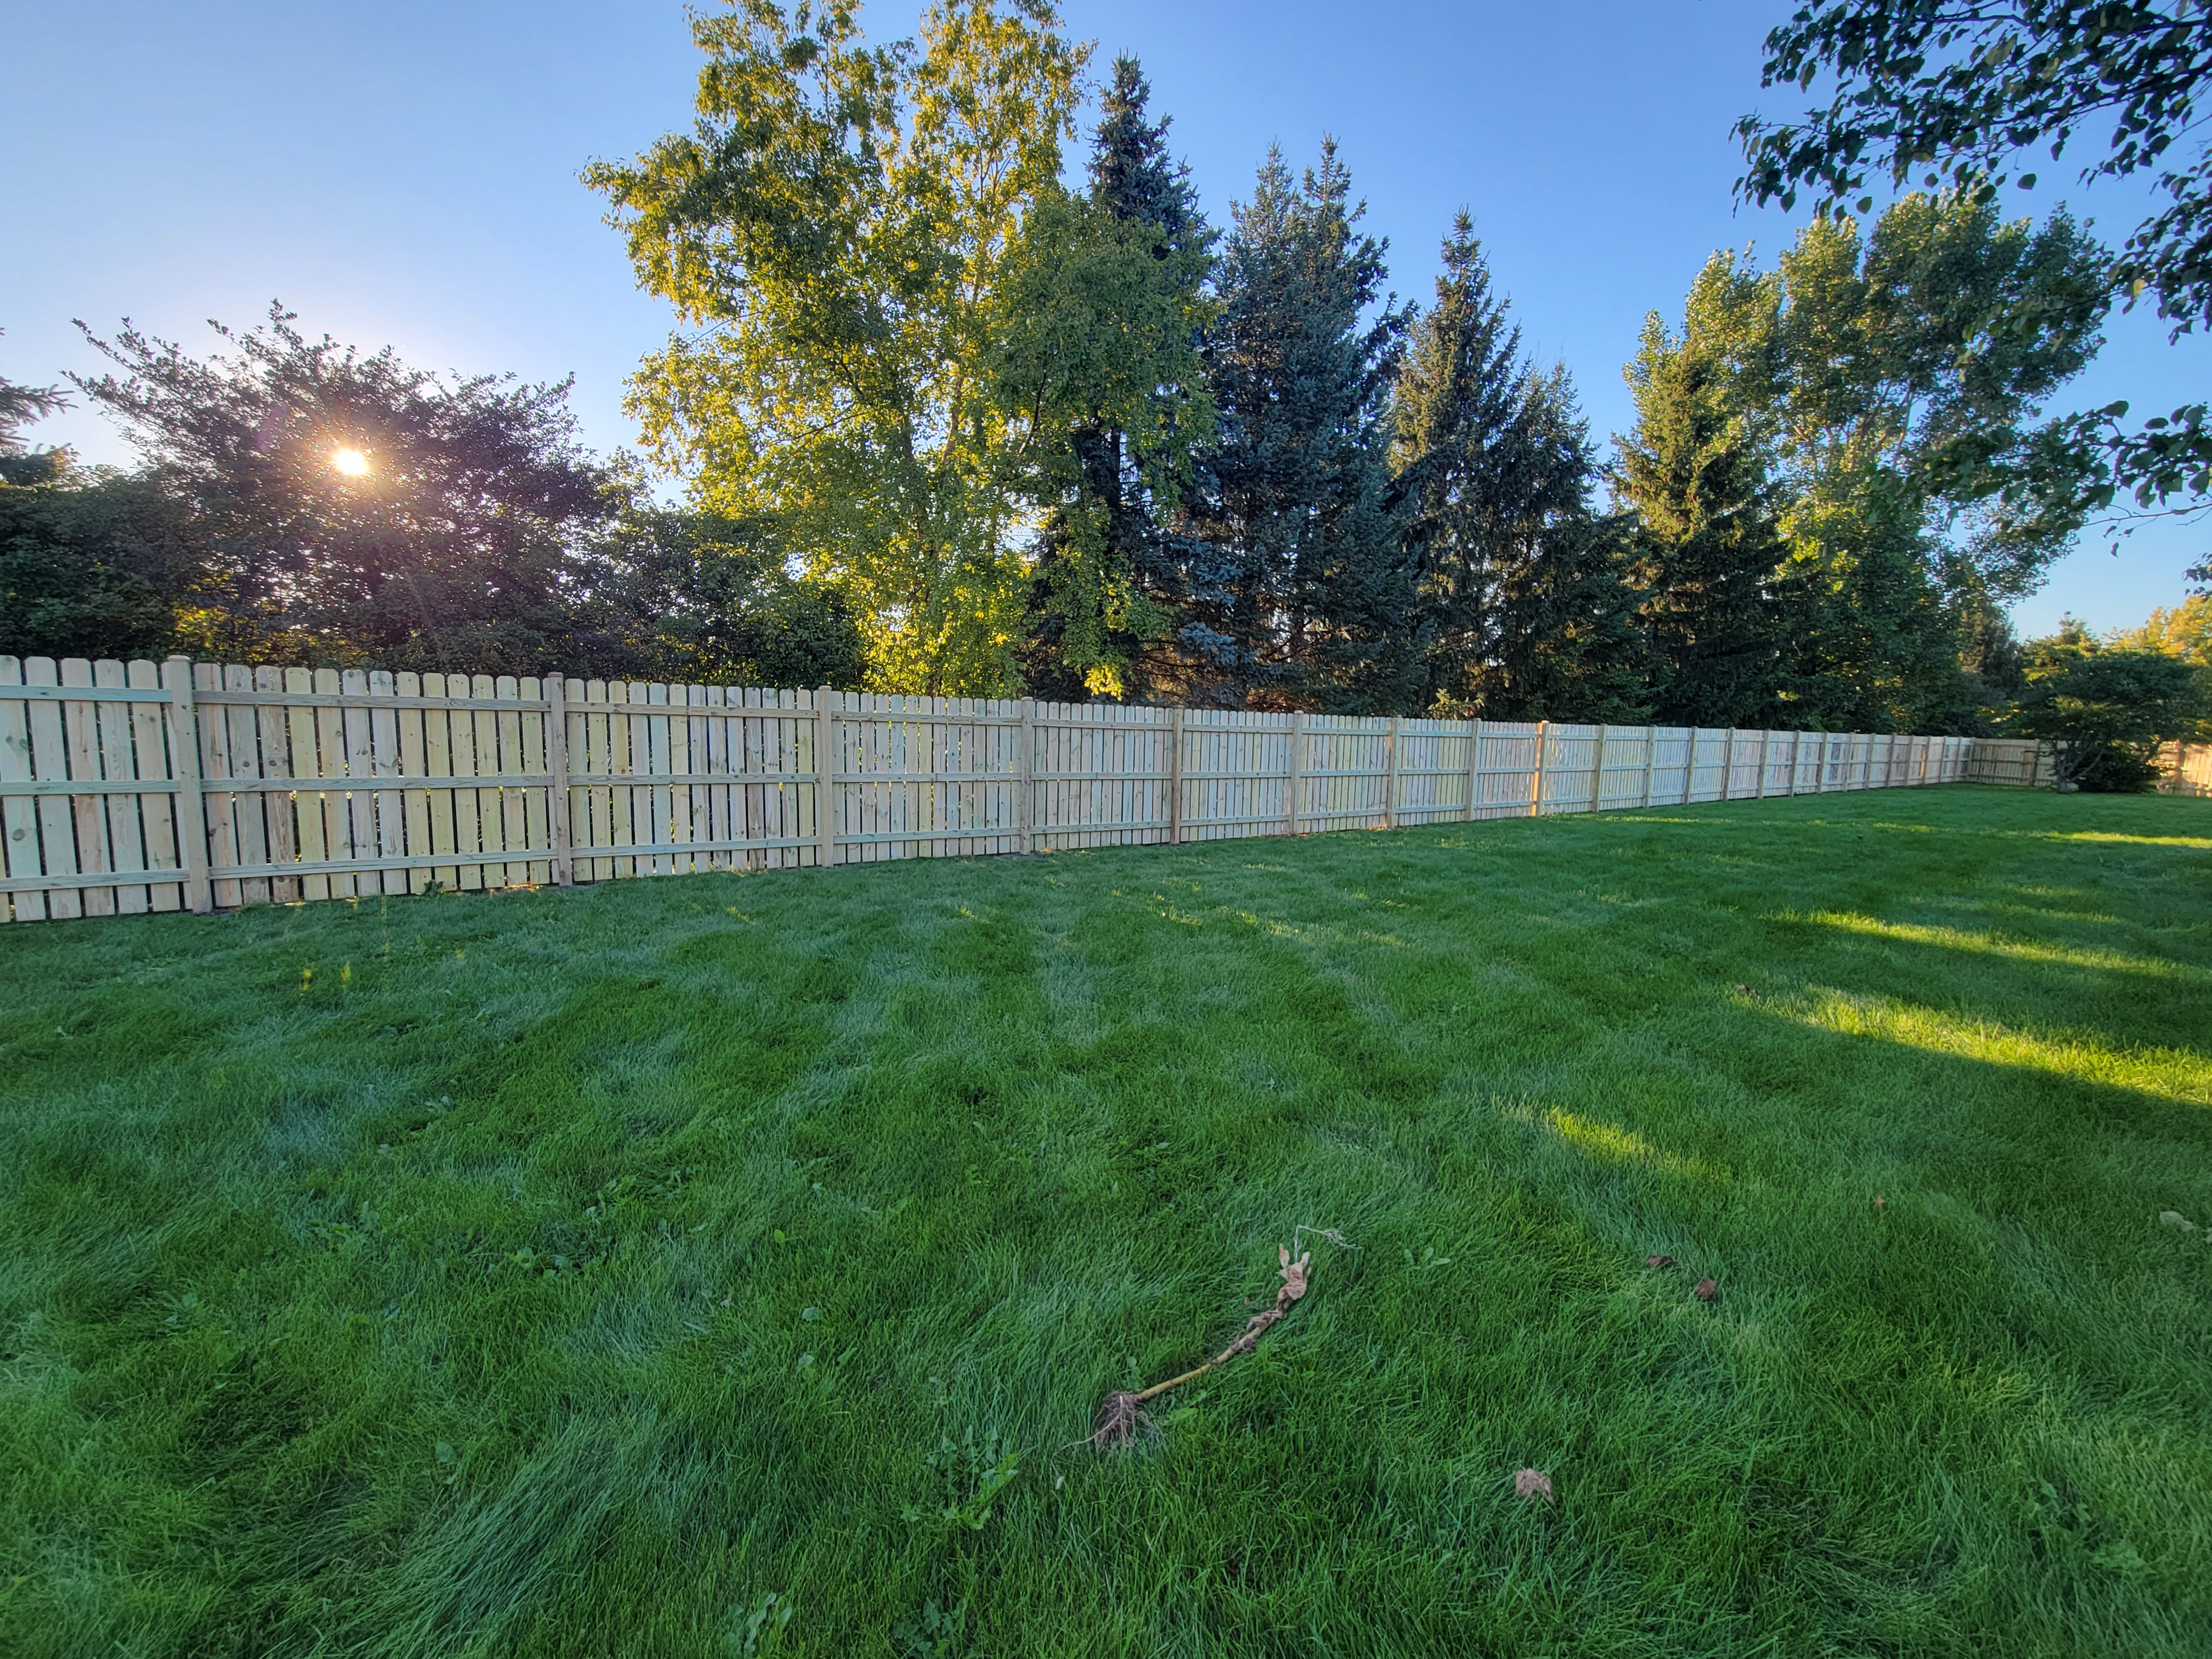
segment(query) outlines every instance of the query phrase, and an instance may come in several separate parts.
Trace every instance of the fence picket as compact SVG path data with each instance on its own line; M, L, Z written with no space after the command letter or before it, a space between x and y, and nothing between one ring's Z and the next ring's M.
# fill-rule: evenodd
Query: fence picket
M66 878L78 873L76 835L70 798L64 793L40 794L35 801L45 876ZM70 776L64 728L64 702L41 699L28 704L29 745L32 778L41 782L64 781ZM85 914L78 888L72 884L50 886L47 896L50 915L56 919L74 919ZM54 687L61 683L57 665L51 659L33 657L23 663L25 684Z
M318 785L324 774L315 717L318 712L313 707L295 704L281 710L286 720L292 775L295 787L295 822L299 857L302 863L321 863L330 857L322 793ZM283 690L287 695L313 695L313 674L306 668L293 667L283 670ZM301 878L301 896L311 901L329 898L332 888L328 874L310 874Z
M78 873L104 873L112 868L106 823L106 799L97 792L69 796L70 813ZM62 703L69 777L93 782L104 781L96 732L96 704L74 700ZM86 915L115 915L115 895L112 887L96 885L79 889L79 901ZM90 686L93 683L91 663L82 659L64 659L59 665L62 685Z
M323 785L313 795L300 798L299 811L303 846L307 839L304 823L311 816L319 821L313 839L328 860L349 861L368 856L368 848L354 844L352 817L345 786L347 747L343 710L331 703L292 709L295 750L315 757L311 772ZM335 698L342 693L343 683L338 669L325 667L313 670L302 683L294 681L300 670L287 675L288 683L319 698ZM321 896L355 897L357 883L353 872L339 872L316 878L325 885Z
M179 869L175 796L167 789L143 793L136 800L144 866L151 871ZM173 781L161 704L143 700L127 705L133 776L144 781ZM145 890L149 909L159 912L174 911L183 903L180 884L173 881L151 883ZM148 691L160 690L160 672L155 663L136 659L125 666L125 684L133 690Z
M478 712L492 722L495 731L495 772L505 776L526 775L543 769L526 765L521 742L523 721L520 709ZM526 788L502 785L496 797L501 848L511 852L531 848L526 806ZM501 885L522 884L531 879L530 861L510 861L499 869ZM489 695L503 701L514 701L522 695L516 677L501 676L491 682Z
M2191 796L2212 796L2212 744L2168 744L2160 750L2160 762L2168 770L2157 787L2160 793Z
M399 711L388 707L371 709L370 727L373 775L380 779L397 779L405 775L398 728ZM393 860L409 854L403 793L388 787L374 793L374 804L379 857ZM372 698L389 698L398 695L396 677L386 671L370 671L368 685ZM386 894L404 893L410 890L410 871L388 867L380 872L380 890Z
M111 782L134 781L137 778L129 703L109 701L89 705L97 732L100 777ZM146 868L138 796L118 793L104 797L106 843L112 869L118 872ZM112 888L112 901L116 914L143 914L150 908L147 887L141 883ZM92 665L94 685L120 690L125 687L125 668L120 661L101 660Z
M41 881L46 872L41 852L37 797L10 793L0 799L0 835L4 835L7 873L10 881ZM34 777L28 716L35 703L19 698L0 697L0 782L27 782ZM48 915L46 893L33 890L11 891L12 904L0 907L0 913L18 921L45 920ZM12 656L0 656L0 688L26 684L21 661Z
M273 703L257 705L253 710L258 750L261 758L261 775L267 780L290 780L295 776L283 707ZM256 803L264 828L269 863L290 864L297 862L294 823L294 794L290 792L264 791ZM276 696L283 691L286 674L280 666L258 665L252 670L254 691ZM300 877L271 877L270 896L274 902L296 902L302 897Z

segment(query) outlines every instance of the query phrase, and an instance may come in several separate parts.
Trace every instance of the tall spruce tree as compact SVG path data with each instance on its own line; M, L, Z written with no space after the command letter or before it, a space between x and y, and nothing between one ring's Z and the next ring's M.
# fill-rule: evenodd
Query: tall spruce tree
M1637 706L1641 658L1621 574L1621 525L1592 518L1589 498L1597 465L1565 369L1540 375L1525 359L1464 210L1444 243L1434 307L1417 323L1394 398L1394 459L1403 537L1418 585L1414 632L1424 640L1422 701L1431 706L1504 718L1626 718Z
M1182 586L1161 524L1177 507L1193 446L1212 436L1215 420L1196 348L1212 310L1205 297L1214 240L1187 176L1166 148L1170 118L1149 118L1150 89L1135 58L1118 57L1095 135L1088 197L1042 201L1032 214L1007 291L997 364L1000 394L1012 422L1030 435L1018 457L1031 495L1043 506L1022 659L1024 682L1033 694L1067 699L1146 695L1158 688L1158 665L1147 660L1169 633Z
M1663 725L1764 727L1789 723L1783 701L1790 674L1784 658L1786 598L1778 574L1786 555L1769 477L1774 335L1781 300L1778 282L1729 258L1710 261L1692 288L1683 337L1677 340L1655 313L1646 321L1638 356L1626 372L1638 413L1634 431L1619 439L1615 491L1637 518L1632 574L1652 665L1655 714Z
M1222 428L1188 519L1189 593L1177 638L1187 696L1232 706L1362 711L1418 707L1421 671L1412 577L1397 532L1389 475L1389 398L1410 314L1382 295L1387 245L1355 229L1364 207L1352 201L1349 174L1331 140L1324 143L1320 167L1295 183L1279 151L1270 151L1249 203L1239 204L1217 280L1221 315L1206 343L1206 360Z
M68 398L58 386L29 386L0 377L0 484L27 486L51 482L61 477L70 466L68 452L52 449L30 450L19 435L21 428L68 408Z
M1156 257L1164 260L1175 248L1211 245L1215 237L1199 205L1186 165L1174 160L1166 144L1171 116L1152 120L1146 112L1152 91L1137 58L1123 53L1114 61L1112 83L1103 96L1089 172L1091 199L1119 221L1152 224L1162 233Z
M1501 719L1627 722L1649 718L1646 648L1625 575L1631 520L1593 513L1589 495L1598 471L1588 430L1563 366L1528 380L1515 434L1533 484L1548 481L1560 504L1516 540L1504 542L1489 572L1488 649L1456 666L1462 696L1443 698L1443 707ZM1547 490L1532 487L1531 495L1541 500Z

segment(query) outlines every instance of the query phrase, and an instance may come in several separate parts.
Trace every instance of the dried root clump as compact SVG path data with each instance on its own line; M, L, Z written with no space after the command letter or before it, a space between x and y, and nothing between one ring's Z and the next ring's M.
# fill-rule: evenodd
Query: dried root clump
M1133 1391L1118 1391L1109 1395L1097 1410L1090 1443L1096 1449L1103 1449L1128 1443L1133 1437L1145 1418L1141 1407L1144 1396Z
M1308 1290L1312 1254L1309 1250L1294 1258L1288 1249L1279 1247L1279 1285L1273 1304L1250 1316L1243 1333L1213 1359L1190 1370L1139 1392L1122 1391L1109 1395L1097 1411L1088 1444L1100 1450L1128 1444L1145 1421L1144 1406L1151 1400L1197 1377L1240 1355L1253 1352L1261 1334L1285 1316ZM1340 1235L1326 1233L1318 1235L1341 1242Z

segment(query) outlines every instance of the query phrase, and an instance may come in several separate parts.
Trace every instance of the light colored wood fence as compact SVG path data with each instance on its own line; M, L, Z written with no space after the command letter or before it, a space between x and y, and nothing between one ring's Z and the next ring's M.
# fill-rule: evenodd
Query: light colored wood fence
M2051 743L2027 739L1976 739L1967 765L1966 781L2027 787L2047 787L2056 782L2055 757ZM2212 745L2168 743L2160 748L2156 761L2165 772L2156 784L2157 793L2212 798Z
M714 686L167 663L0 659L0 830L6 848L4 915L33 920L517 885L1308 833L1938 783L1979 775L1983 745L1964 738L1361 717L898 696Z
M2014 787L2041 787L2055 783L2056 776L2053 752L2050 743L2033 739L1984 738L1973 740L1967 764L1966 781Z
M2168 744L2162 748L2158 759L2166 770L2157 787L2159 793L2212 798L2212 744Z

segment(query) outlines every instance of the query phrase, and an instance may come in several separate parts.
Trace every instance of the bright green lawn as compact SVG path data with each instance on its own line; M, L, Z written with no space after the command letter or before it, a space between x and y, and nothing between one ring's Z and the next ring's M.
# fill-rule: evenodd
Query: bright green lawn
M2212 803L1951 789L1012 860L7 928L0 957L0 1653L37 1655L2212 1654ZM1172 1397L1133 1453L1076 1448L1101 1394L1179 1371L1235 1334L1297 1223L1342 1230L1357 1251L1318 1245L1314 1291L1251 1357ZM1552 1472L1557 1510L1511 1496L1522 1464Z

